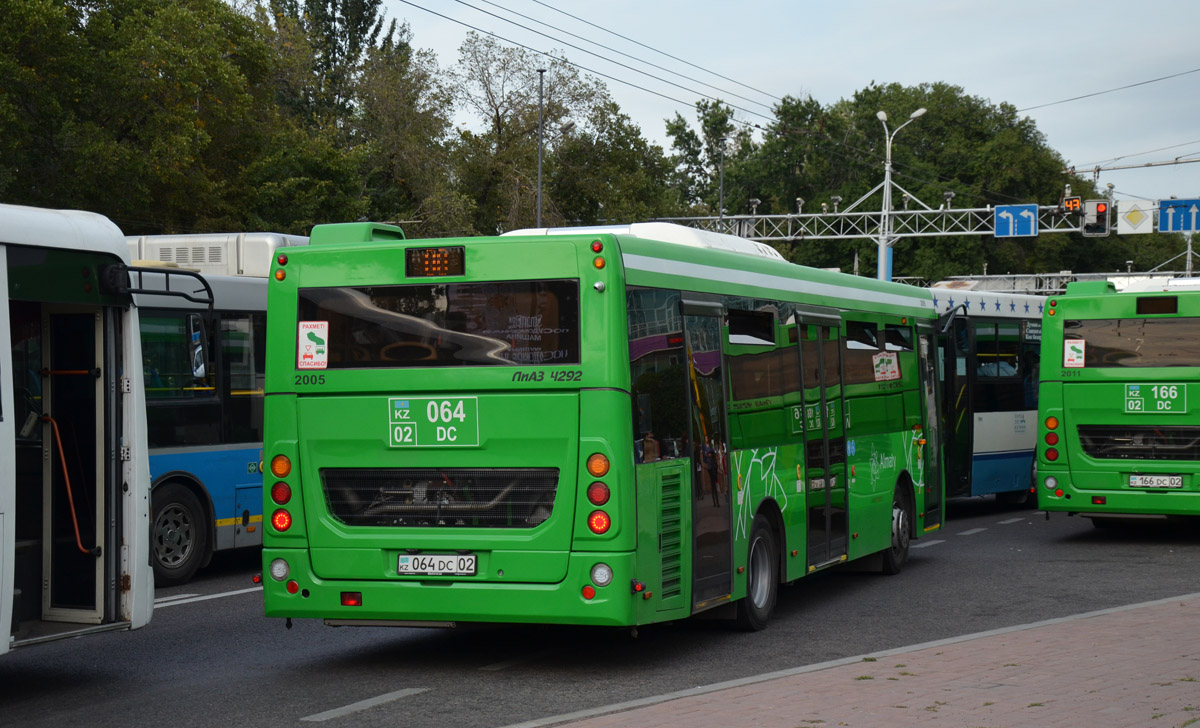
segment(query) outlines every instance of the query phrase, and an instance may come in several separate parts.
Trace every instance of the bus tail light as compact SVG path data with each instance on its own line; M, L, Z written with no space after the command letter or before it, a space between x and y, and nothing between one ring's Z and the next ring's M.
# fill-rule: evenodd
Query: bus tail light
M289 594L294 594L298 593L299 589L299 585L295 580L287 581L286 588Z
M271 496L274 502L279 505L286 505L290 500L292 493L290 486L286 482L278 481L271 487Z
M1057 449L1053 448L1047 448L1045 452L1045 456L1046 460L1053 462L1057 460L1059 456Z
M358 607L363 605L363 601L361 592L341 592L341 605L348 607Z
M586 464L587 471L594 477L599 478L609 473L610 465L608 458L604 455L600 453L594 453L588 457Z
M1059 437L1057 433L1053 432L1048 432L1045 436L1045 440L1046 444L1052 446L1057 445L1059 441Z
M287 562L283 559L276 559L271 562L269 569L270 576L277 581L282 581L287 578L290 572L290 568Z
M590 503L597 506L601 506L606 504L610 497L610 491L607 485L599 481L591 483L587 490L587 497Z
M292 524L292 516L287 510L279 509L272 513L271 522L276 531L280 532L284 532L288 530Z
M591 585L587 585L582 588L582 595L584 599L589 600L593 599L596 594L595 588Z
M1045 420L1045 427L1049 430L1056 430L1059 425L1059 421L1057 417L1052 416L1048 416Z
M593 583L599 587L606 587L613 581L613 572L611 567L604 563L597 563L592 567L590 575Z
M1093 505L1106 505L1106 496L1093 496L1091 500Z
M274 476L278 478L285 478L291 473L291 464L289 458L281 454L272 458L271 465L271 471Z
M611 518L607 513L601 510L596 510L591 513L588 518L588 525L591 531L597 535L601 535L607 532L611 526Z

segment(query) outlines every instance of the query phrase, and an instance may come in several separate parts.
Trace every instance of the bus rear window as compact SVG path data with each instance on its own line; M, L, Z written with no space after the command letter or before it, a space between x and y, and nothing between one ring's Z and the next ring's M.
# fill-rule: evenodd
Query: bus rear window
M544 280L300 289L298 313L299 322L328 322L328 369L541 365L580 363L579 303L578 280Z
M1200 318L1192 317L1149 319L1132 318L1120 319L1066 320L1063 324L1063 341L1080 340L1084 342L1084 368L1200 366Z

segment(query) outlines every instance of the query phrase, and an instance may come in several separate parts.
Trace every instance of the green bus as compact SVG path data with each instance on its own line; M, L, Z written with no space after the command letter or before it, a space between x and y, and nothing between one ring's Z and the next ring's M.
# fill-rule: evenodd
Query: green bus
M1104 526L1104 516L1175 516L1200 514L1200 368L1200 279L1177 279L1118 292L1108 281L1070 282L1065 295L1050 300L1044 317L1039 398L1038 496L1040 509L1085 515Z
M635 627L717 609L747 630L765 627L781 584L843 562L872 556L888 574L901 570L912 539L942 526L943 507L936 383L936 315L929 290L796 266L765 245L662 223L519 232L498 237L405 241L397 228L359 223L314 227L308 248L289 250L276 259L268 296L265 443L270 463L264 494L265 611L271 617L324 619L330 625L453 625L459 622L532 622Z

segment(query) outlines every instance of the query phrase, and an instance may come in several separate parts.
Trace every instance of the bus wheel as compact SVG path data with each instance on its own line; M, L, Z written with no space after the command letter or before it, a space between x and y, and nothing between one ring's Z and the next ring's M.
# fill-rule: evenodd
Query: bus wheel
M153 490L153 503L154 521L152 530L153 568L157 586L173 586L185 583L191 579L203 560L207 544L207 529L203 510L196 496L187 488L177 483L167 483Z
M910 530L911 516L910 509L898 488L893 494L892 517L892 530L891 546L883 552L882 569L884 574L892 575L900 572L907 560L910 544Z
M778 589L778 563L779 555L774 533L763 516L755 516L749 541L746 597L738 602L736 616L737 626L744 631L757 631L765 628L775 605Z

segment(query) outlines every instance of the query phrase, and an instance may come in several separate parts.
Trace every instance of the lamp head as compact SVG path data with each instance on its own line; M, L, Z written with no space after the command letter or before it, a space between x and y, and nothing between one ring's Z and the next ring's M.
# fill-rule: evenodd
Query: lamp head
M881 121L886 122L888 117L885 111L881 110L876 113L877 118Z
M916 109L910 116L910 119L915 119L921 116L926 113L927 109L923 107Z

